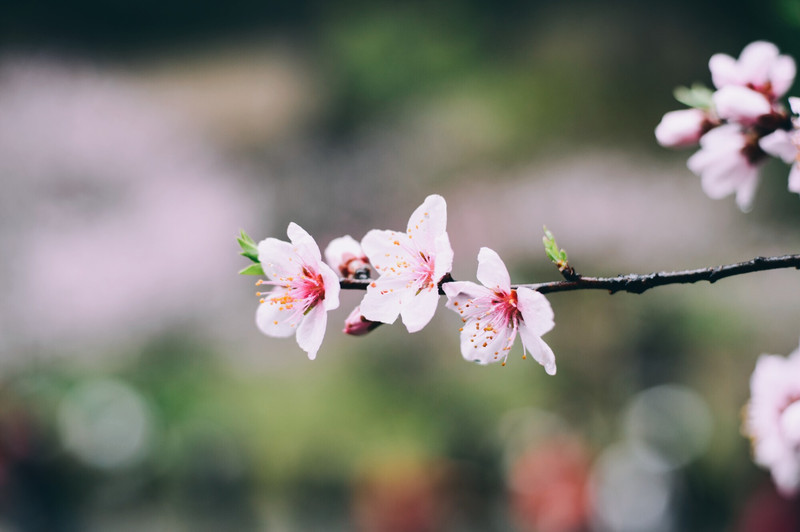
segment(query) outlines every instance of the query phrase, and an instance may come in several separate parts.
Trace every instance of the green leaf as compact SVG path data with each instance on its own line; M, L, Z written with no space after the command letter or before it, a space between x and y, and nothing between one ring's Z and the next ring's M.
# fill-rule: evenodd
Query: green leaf
M690 107L705 110L711 109L712 103L712 91L701 83L695 83L690 87L677 87L673 93L674 97L680 102Z
M554 263L561 269L567 267L567 253L564 249L559 250L553 234L543 225L544 235L542 239L546 254L550 260Z
M238 273L242 275L265 275L261 264L251 264L239 271Z
M237 241L242 249L240 253L242 255L257 263L259 263L257 246L254 240L241 229L240 236L237 237Z
M256 247L256 243L244 230L240 230L240 237L238 237L254 247Z
M241 251L240 254L241 255L246 257L252 261L256 263L260 262L258 258L257 252Z

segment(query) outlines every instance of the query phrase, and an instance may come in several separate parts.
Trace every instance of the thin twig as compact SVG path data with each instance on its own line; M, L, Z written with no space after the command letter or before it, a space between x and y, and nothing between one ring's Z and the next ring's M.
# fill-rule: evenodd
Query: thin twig
M755 272L789 268L800 269L800 254L771 257L756 257L751 260L734 264L690 270L667 272L657 272L646 274L630 274L613 277L586 277L575 273L573 280L558 281L533 284L522 284L514 287L526 287L544 293L550 293L583 290L607 290L610 294L625 292L638 294L655 287L673 284L687 284L705 281L712 283L725 278ZM340 283L341 289L365 290L372 280L357 280L341 279ZM440 284L440 294L442 294L441 284L454 281L448 274Z

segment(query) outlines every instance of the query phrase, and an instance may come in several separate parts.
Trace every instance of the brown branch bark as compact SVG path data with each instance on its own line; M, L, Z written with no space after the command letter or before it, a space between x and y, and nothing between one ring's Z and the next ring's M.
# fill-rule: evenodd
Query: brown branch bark
M755 272L791 268L800 269L800 254L769 257L756 257L748 261L733 264L690 270L667 272L657 272L646 274L630 274L613 277L587 277L573 272L570 276L572 280L516 285L515 287L526 287L540 292L544 294L580 290L606 290L611 294L622 292L639 294L656 287L674 284L690 284L703 281L712 283L725 278ZM372 280L359 280L341 279L340 286L344 289L365 290ZM448 274L440 284L440 295L442 283L454 281Z

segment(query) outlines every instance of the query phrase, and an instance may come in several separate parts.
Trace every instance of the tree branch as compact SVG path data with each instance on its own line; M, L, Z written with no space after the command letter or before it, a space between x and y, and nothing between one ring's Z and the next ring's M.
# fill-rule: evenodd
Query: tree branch
M573 272L570 274L571 280L516 285L515 288L524 287L532 289L544 294L549 293L583 290L607 290L611 294L622 292L639 294L652 288L673 284L688 284L704 281L711 283L729 277L755 272L789 268L800 269L800 254L771 257L756 257L751 260L734 264L690 270L667 272L657 272L646 274L630 274L613 277L586 277ZM342 289L365 290L372 280L359 280L341 279L340 284ZM442 295L441 284L454 281L448 274L440 284L440 291Z

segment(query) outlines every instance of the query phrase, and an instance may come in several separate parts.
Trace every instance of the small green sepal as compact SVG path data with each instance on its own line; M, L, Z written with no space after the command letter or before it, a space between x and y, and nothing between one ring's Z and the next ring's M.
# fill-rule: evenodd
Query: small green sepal
M262 276L265 275L262 267L260 263L251 264L239 271L238 273L242 275L258 275Z
M254 240L242 230L241 230L237 240L242 250L240 254L248 258L255 263L259 263L257 246Z
M689 87L677 87L673 92L674 97L680 102L690 107L708 111L712 105L712 97L713 91L700 83L696 83Z

